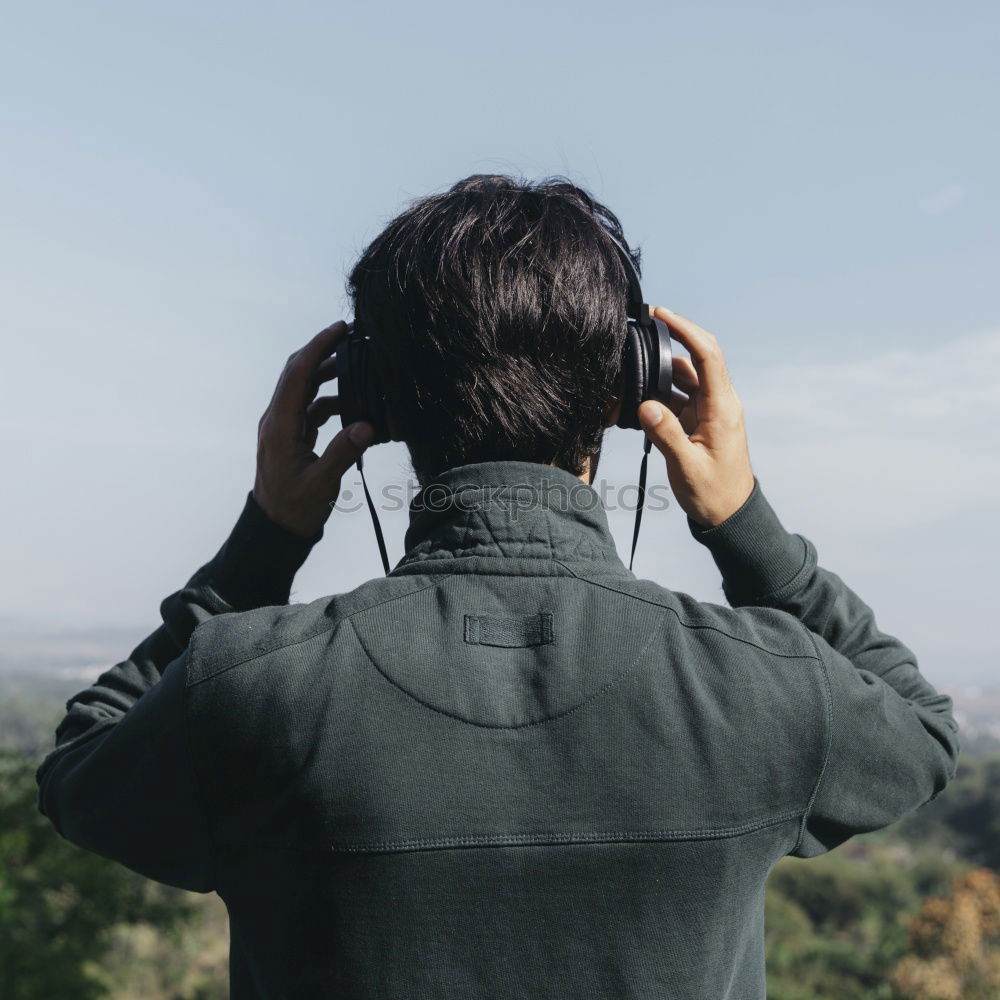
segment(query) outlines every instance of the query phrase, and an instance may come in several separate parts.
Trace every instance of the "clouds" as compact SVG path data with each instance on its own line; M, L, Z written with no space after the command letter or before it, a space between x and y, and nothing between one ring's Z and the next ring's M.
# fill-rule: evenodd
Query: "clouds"
M926 197L920 201L919 206L922 212L929 215L938 215L955 208L965 200L968 191L963 185L955 184L944 188Z
M822 364L802 363L772 366L747 373L738 389L744 401L755 465L780 482L783 493L793 492L829 522L861 534L896 532L958 514L994 509L1000 502L1000 328L953 338L928 347L885 351Z

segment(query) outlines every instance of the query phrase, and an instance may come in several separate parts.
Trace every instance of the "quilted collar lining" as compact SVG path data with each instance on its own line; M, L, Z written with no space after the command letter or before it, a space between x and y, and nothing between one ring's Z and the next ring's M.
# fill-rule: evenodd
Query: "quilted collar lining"
M503 461L465 465L449 470L426 485L410 504L410 523L405 538L406 553L398 568L420 562L428 570L435 563L473 557L525 560L546 560L566 563L595 562L623 567L609 530L607 516L598 493L567 471L538 463Z

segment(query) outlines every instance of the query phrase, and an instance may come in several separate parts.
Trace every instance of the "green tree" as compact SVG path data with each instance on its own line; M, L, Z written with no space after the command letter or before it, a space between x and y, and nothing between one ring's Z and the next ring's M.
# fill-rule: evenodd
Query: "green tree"
M0 750L0 1000L56 1000L96 1000L108 991L89 970L106 952L116 925L143 923L175 938L193 910L185 892L154 883L115 863L75 847L58 835L47 819L38 812L35 773L39 759Z
M903 865L887 848L866 849L864 856L853 857L842 848L823 857L807 860L785 858L775 867L767 886L765 920L769 1000L894 1000L895 996L887 974L910 948L905 915L916 912L922 901L921 885L946 885L942 874L954 875L955 867L943 868L938 860L924 861L915 856Z
M892 981L901 994L910 1000L993 1000L1000 995L1000 878L989 869L978 868L956 877L947 896L931 898L925 901L919 913L908 921L912 953L902 958L893 969Z

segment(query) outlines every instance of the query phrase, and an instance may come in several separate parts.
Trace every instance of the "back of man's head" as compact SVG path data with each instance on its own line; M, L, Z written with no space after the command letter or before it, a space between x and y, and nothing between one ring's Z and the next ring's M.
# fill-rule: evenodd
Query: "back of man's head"
M518 460L556 465L578 476L597 465L606 419L617 392L626 322L627 278L609 233L628 249L617 217L584 190L557 176L533 184L498 175L473 175L440 194L416 200L369 245L348 278L356 322L372 335L396 435L408 444L415 473L422 484L453 466L492 460ZM628 250L638 268L639 255Z

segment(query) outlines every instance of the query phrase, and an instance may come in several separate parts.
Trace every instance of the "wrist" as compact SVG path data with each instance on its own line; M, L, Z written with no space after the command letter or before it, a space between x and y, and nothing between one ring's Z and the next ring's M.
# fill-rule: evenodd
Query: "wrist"
M275 526L294 539L316 542L322 535L325 522L329 516L329 508L325 509L319 517L311 513L305 514L283 510L268 497L258 482L250 494L252 501L260 512Z
M726 519L707 528L688 517L689 529L693 537L708 548L723 578L723 589L732 604L753 603L781 589L799 573L806 561L806 546L803 538L786 530L761 490L759 482L754 476L754 485L747 499Z
M688 515L689 521L693 522L697 527L707 530L721 525L742 509L753 494L756 487L756 480L752 473L748 473L748 478L737 488L731 491L729 496L722 504L716 504L711 510L696 511Z
M272 520L249 491L243 509L228 538L206 569L209 583L234 610L244 610L255 607L284 604L288 602L294 577L314 546L322 537L322 529L308 537L301 536Z

